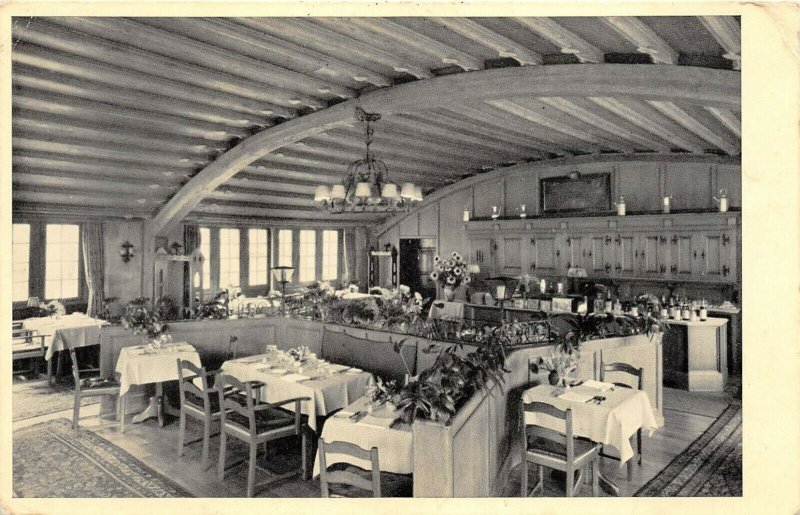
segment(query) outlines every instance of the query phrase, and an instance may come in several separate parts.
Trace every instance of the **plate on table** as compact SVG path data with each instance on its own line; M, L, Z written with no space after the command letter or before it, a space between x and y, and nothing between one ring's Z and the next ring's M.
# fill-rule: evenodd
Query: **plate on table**
M284 375L289 372L288 371L287 369L281 368L273 368L269 369L264 370L270 374L277 375Z
M363 372L363 370L356 368L353 367L348 370L345 371L345 373L354 375Z

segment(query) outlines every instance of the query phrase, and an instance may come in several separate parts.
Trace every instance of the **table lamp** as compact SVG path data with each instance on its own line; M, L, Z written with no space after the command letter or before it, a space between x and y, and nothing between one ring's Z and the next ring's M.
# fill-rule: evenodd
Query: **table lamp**
M285 287L286 283L291 282L294 270L294 268L290 266L279 266L272 269L273 277L275 281L281 284L282 288L282 294L281 311L282 315L285 315Z

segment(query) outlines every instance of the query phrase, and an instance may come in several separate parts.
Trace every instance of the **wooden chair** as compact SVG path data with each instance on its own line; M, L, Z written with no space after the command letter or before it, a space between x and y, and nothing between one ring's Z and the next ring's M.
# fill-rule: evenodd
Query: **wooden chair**
M255 490L255 478L257 466L256 461L259 444L294 435L300 435L302 440L302 462L300 471L286 473L257 486L262 486L300 474L305 478L307 469L307 436L308 432L307 417L301 414L302 401L310 401L310 397L300 397L289 399L276 403L260 403L254 400L253 384L249 382L242 382L231 376L221 374L217 380L217 390L219 397L221 430L220 439L220 452L218 464L218 480L223 481L225 473L227 435L231 436L249 444L247 497L253 497ZM288 404L293 404L294 413L280 407ZM227 386L234 387L227 390ZM241 398L242 391L245 395Z
M208 467L210 440L212 436L217 436L211 434L211 426L213 422L220 420L220 399L215 390L209 386L209 379L221 371L207 372L205 367L198 367L190 361L177 359L180 406L180 418L178 442L178 455L183 457L184 447L202 440L203 444L201 459L204 470ZM187 416L203 422L203 438L185 442L186 421ZM196 380L200 381L201 387L196 386Z
M72 371L74 383L73 429L78 429L80 417L81 399L85 397L100 396L109 396L116 397L115 406L115 410L119 421L124 414L120 414L120 405L119 401L120 387L119 382L113 379L98 378L94 377L93 378L81 379L80 374L85 371L80 369L74 348L70 348L69 351L72 363Z
M635 377L638 391L643 389L643 368L637 368L625 363L612 363L606 364L601 362L600 369L600 382L604 381L606 372L620 372L628 374ZM637 451L637 462L641 467L642 459L642 431L640 427L636 432L637 443L636 447ZM633 471L633 460L627 462L627 474L628 480L632 479ZM612 382L616 386L630 389L633 387L626 383L616 382ZM602 457L619 461L618 457L613 456L601 453Z
M352 443L339 441L326 442L320 438L318 451L320 468L320 484L322 497L382 497L385 493L392 497L410 497L413 493L413 482L410 475L384 472L380 471L378 447L373 447L369 450L364 449ZM345 455L369 461L371 465L370 471L344 462L330 462L331 455Z
M564 431L560 432L536 425L525 425L522 461L521 492L523 497L536 494L537 490L544 491L544 477L543 466L566 472L566 496L573 497L580 489L584 480L584 468L591 464L592 470L592 492L594 496L599 496L599 465L601 444L573 436L572 409L562 411L549 404L537 402L527 404L523 401L521 410L523 421L526 412L548 415L564 421ZM538 482L529 494L528 490L528 463L537 464ZM575 471L579 472L577 481L575 481Z
M21 323L14 323L12 326L12 363L21 360L30 360L31 364L29 369L21 370L14 370L13 375L31 374L32 375L37 374L39 365L46 352L44 341L45 335L39 335L36 331L28 329L23 329Z

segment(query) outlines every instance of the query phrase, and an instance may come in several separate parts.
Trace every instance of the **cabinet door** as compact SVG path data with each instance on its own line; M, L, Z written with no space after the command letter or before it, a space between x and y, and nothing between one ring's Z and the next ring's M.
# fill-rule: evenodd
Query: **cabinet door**
M556 237L554 234L534 234L531 239L531 246L532 260L531 269L537 272L552 273L556 273L559 265L559 256L560 252L557 246Z
M662 277L666 275L669 267L668 258L669 247L667 244L667 237L661 234L644 234L640 236L639 253L640 274L646 277Z
M635 276L638 253L636 246L636 239L634 235L625 235L617 234L614 239L616 250L612 273L618 276Z
M585 252L584 237L568 235L565 239L564 252L566 260L564 263L564 267L567 272L570 268L581 267L585 267L584 258Z
M696 254L699 277L703 280L712 281L734 281L736 275L732 249L734 248L731 234L727 232L704 232L696 234L697 247L693 252L693 258Z
M521 245L521 237L505 237L502 241L502 271L506 274L520 275L522 272Z
M492 248L493 244L491 238L478 237L470 240L470 263L479 265L481 272L490 272L494 271L493 252Z
M690 278L695 271L693 255L692 234L673 234L671 241L671 258L670 273L673 277Z
M589 276L595 276L606 273L606 262L603 260L607 253L604 235L592 235L585 237L585 246L586 250L585 267Z

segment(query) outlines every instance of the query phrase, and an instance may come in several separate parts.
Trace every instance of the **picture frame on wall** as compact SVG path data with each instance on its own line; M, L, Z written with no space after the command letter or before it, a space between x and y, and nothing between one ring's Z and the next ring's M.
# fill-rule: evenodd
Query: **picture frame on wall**
M540 198L541 212L545 214L568 213L585 213L604 214L610 211L612 203L611 196L611 173L599 173L595 174L579 175L575 177L565 176L545 178L540 179Z

